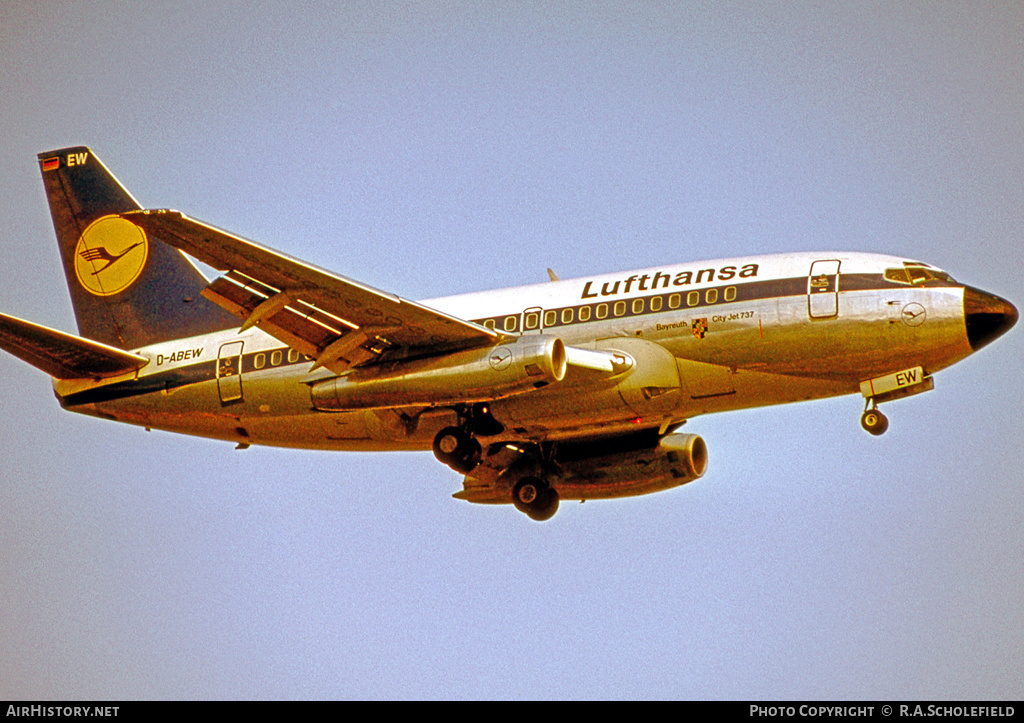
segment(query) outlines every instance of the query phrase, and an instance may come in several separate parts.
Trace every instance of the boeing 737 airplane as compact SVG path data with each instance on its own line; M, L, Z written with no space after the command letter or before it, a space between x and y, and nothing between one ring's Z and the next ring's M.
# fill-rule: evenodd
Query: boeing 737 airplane
M457 498L478 503L511 503L536 521L551 518L561 500L626 497L672 488L703 476L709 459L702 437L679 431L684 422L703 414L859 393L865 401L861 425L876 436L889 425L877 404L931 390L934 374L986 345L1015 325L1018 310L1004 299L954 281L946 272L920 261L868 253L824 252L732 258L651 268L527 286L414 302L313 266L171 210L143 210L88 147L43 152L38 158L77 321L79 337L0 314L0 347L53 376L57 399L66 410L153 428L251 444L338 450L432 450L438 459L465 477ZM222 272L211 282L189 257Z

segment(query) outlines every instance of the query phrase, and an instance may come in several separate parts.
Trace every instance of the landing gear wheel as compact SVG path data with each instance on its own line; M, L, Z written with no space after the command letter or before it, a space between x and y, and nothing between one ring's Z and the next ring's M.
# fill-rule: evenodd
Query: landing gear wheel
M888 429L889 423L887 417L882 413L876 409L869 409L864 412L861 418L861 424L863 428L871 434L877 436L881 435Z
M480 444L472 437L463 430L457 427L446 427L437 434L433 443L433 452L438 460L460 473L467 474L475 468L481 459L482 451Z
M513 503L521 512L527 512L531 505L535 504L545 486L542 481L534 477L526 477L519 481L515 486L513 493Z
M476 439L471 437L468 440L459 459L451 465L453 469L463 474L468 474L478 466L482 456L482 448L480 444Z
M517 509L536 521L544 521L549 519L557 512L559 504L559 494L544 481L536 477L524 477L514 487L512 497L513 504Z

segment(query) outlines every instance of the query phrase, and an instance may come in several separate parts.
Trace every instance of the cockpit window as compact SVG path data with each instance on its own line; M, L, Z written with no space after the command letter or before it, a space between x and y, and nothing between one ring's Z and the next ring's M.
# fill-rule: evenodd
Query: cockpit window
M910 276L911 283L922 283L925 281L929 280L928 271L925 269L919 267L906 269Z
M886 280L893 281L899 283L909 284L910 282L909 276L905 268L890 268L885 271L884 276Z
M920 264L908 263L902 268L887 268L883 276L886 280L898 283L914 285L919 285L931 281L937 281L952 282L953 280L947 273L931 268L927 268Z

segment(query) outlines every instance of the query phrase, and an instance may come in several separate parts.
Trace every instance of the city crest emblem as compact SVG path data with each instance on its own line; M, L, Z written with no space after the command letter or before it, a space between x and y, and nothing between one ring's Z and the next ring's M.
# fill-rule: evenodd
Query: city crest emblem
M692 324L692 328L694 336L699 339L703 339L706 335L708 331L708 322L707 318L701 318L693 320Z

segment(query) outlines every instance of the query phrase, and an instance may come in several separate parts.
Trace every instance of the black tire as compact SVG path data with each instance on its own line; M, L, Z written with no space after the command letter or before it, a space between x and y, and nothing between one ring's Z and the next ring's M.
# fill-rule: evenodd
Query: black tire
M442 429L435 437L432 447L435 457L440 461L460 473L467 474L475 468L481 459L482 451L480 444L460 428L452 426Z
M469 474L479 463L482 456L482 450L481 446L477 440L473 438L469 438L461 450L458 458L452 461L449 465L454 470L463 474Z
M872 409L864 412L861 418L862 427L871 434L877 436L883 434L888 428L888 420L886 416L876 409Z
M512 500L515 507L522 512L527 513L539 497L546 486L540 478L532 477L524 477L516 483L512 495Z
M512 497L513 505L519 510L535 521L544 521L549 519L557 512L559 504L559 494L544 481L538 477L527 476L518 481L513 490Z
M432 447L436 458L448 465L451 460L459 456L460 449L464 447L467 439L466 435L457 427L452 426L444 428L435 436Z
M560 498L556 490L552 488L548 488L542 495L539 504L535 504L533 508L526 512L527 516L536 521L544 521L548 520L554 516L558 510Z

